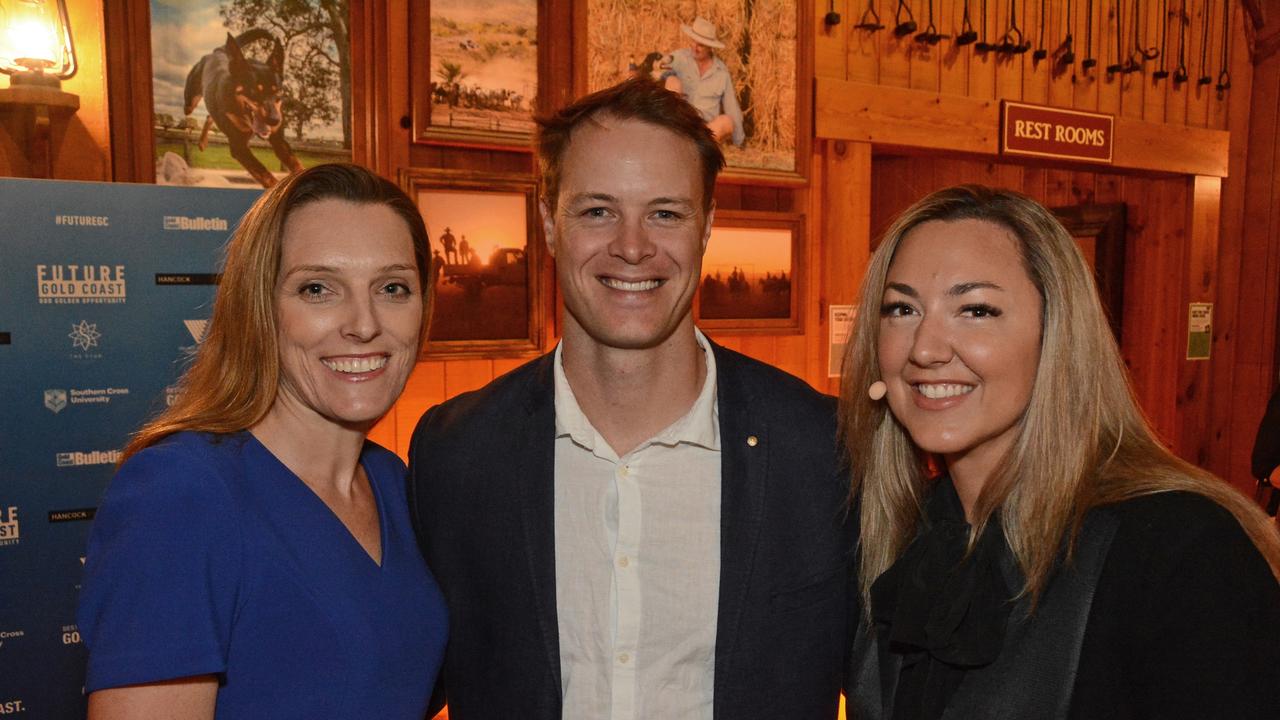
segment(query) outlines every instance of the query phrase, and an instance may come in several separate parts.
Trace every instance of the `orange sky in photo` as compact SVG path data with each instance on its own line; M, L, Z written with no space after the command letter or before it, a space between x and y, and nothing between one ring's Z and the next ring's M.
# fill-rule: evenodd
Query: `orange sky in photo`
M444 251L439 239L447 226L459 243L464 235L482 262L486 264L493 251L499 247L525 248L527 236L525 210L525 195L521 193L498 193L462 191L431 190L419 192L418 205L423 211L432 248Z
M777 274L782 271L791 272L791 231L787 229L763 228L732 228L718 227L713 229L703 261L703 275L714 275L718 269L724 278L735 267L739 268L749 277L770 273Z

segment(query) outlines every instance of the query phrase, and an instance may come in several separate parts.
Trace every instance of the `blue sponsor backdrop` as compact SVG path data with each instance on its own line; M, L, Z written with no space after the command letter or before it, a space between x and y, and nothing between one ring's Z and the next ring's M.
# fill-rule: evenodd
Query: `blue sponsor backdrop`
M0 380L5 408L0 415L0 709L41 719L82 718L84 649L75 624L75 610L89 522L129 433L166 404L189 352L196 346L210 313L221 249L232 229L261 191L195 189L138 185L0 179Z

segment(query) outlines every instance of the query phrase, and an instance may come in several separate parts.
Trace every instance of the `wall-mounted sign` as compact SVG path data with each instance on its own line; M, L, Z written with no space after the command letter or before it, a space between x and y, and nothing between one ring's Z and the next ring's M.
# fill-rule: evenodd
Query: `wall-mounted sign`
M1213 303L1189 303L1188 336L1186 360L1206 360L1210 358L1212 335L1212 325Z
M842 364L856 314L856 305L830 305L829 310L829 357L828 378L838 378L841 374Z
M1001 149L1003 154L1043 157L1102 163L1112 163L1114 120L1112 115L1054 108L1002 100Z

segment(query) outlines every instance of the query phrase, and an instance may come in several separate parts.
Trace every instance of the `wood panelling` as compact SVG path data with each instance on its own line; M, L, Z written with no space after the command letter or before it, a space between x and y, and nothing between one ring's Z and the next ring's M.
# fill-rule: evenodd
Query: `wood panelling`
M818 137L872 142L878 147L926 149L994 155L999 151L1000 103L992 99L943 95L932 92L871 85L843 80L819 78L816 85L815 119ZM1221 130L1158 123L1118 116L1113 124L1114 167L1162 172L1222 176L1227 174L1229 133Z
M1220 69L1222 0L1188 0L1188 19L1180 21L1181 4L1176 0L1169 2L1167 70L1176 66L1179 27L1186 28L1185 48L1190 81L1154 80L1150 74L1161 64L1159 59L1146 61L1142 71L1130 74L1105 72L1108 65L1127 60L1132 46L1133 0L1095 0L1092 4L1092 50L1086 47L1086 0L1074 0L1074 24L1066 15L1066 0L1046 0L1045 46L1050 56L1037 62L1030 51L1020 55L978 51L974 45L958 46L953 41L961 30L964 0L935 0L934 19L940 32L952 36L934 47L892 33L894 3L879 3L885 29L874 32L853 27L866 5L850 0L835 3L845 22L831 28L820 27L815 38L817 77L930 92L981 100L1011 99L1115 114L1119 117L1205 128L1226 129L1226 95L1214 89ZM998 42L1009 27L1010 7L1016 8L1018 24L1035 48L1039 41L1039 3L1029 0L989 0L985 19L980 16L982 3L972 0L969 8L980 40ZM1140 1L1142 45L1149 47L1158 44L1160 20L1158 0ZM1248 55L1239 3L1232 2L1233 38L1230 63ZM1068 24L1075 37L1076 62L1069 67L1057 61ZM910 2L921 30L927 25L928 2ZM1201 63L1204 11L1209 2L1210 29L1203 67ZM829 0L813 0L818 18L828 11ZM1080 62L1091 55L1099 61L1097 66L1086 71ZM1215 81L1207 85L1197 85L1196 78L1207 73ZM1116 45L1117 27L1123 34L1120 50Z

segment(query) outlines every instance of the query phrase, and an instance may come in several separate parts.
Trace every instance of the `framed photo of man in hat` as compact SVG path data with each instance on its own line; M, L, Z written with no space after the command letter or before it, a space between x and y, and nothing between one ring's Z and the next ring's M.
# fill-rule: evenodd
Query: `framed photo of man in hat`
M807 34L799 32L813 11L809 3L780 3L755 0L716 0L699 4L695 14L679 0L652 0L638 5L620 0L587 0L586 66L579 70L580 92L596 91L636 74L647 76L682 94L700 112L713 134L720 140L728 165L724 180L750 183L797 184L804 182L809 146L810 95L800 87L799 77L806 77L811 55Z

